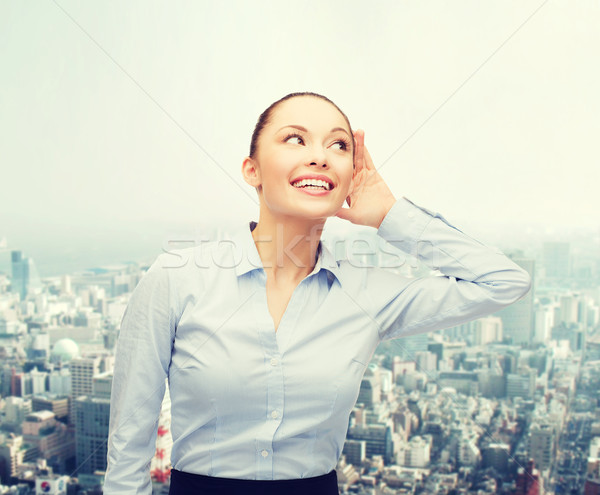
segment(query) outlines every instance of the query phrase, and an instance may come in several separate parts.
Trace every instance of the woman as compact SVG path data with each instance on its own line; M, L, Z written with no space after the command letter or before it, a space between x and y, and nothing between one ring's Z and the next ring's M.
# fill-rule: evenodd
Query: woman
M244 179L258 191L260 218L235 232L228 243L213 242L160 255L134 290L122 321L115 361L105 494L151 494L149 463L154 453L158 413L168 377L172 409L173 450L170 494L338 494L335 467L343 447L350 413L358 395L362 376L379 342L452 326L489 314L522 298L530 288L530 276L504 255L461 232L442 217L403 198L397 200L376 171L360 130L353 133L346 115L326 97L312 93L293 93L272 104L260 117L252 137L250 153L241 166ZM377 234L404 252L441 271L444 276L408 278L377 267L356 266L347 260L336 261L320 240L323 225L331 215L377 229Z

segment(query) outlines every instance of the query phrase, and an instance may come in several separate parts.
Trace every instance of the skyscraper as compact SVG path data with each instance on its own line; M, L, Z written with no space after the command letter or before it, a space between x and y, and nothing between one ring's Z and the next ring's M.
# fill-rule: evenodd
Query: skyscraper
M528 437L528 456L533 459L540 470L544 470L550 468L554 459L555 447L555 437L554 430L551 424L547 423L538 422L531 425Z
M570 248L570 244L565 242L544 242L543 247L543 264L545 271L545 277L550 278L564 279L570 276L571 271Z
M518 468L515 491L513 493L516 495L538 495L543 492L543 484L542 479L534 461L530 460L527 464L526 468L522 467Z
M69 366L72 379L72 396L76 398L81 395L92 395L94 382L93 376L113 370L113 365L114 357L107 354L96 354L84 357L76 358L71 361Z
M72 359L69 366L71 377L71 394L74 404L78 397L83 396L93 396L93 380L94 376L107 371L112 371L113 365L113 356L95 355ZM76 422L78 416L72 408L70 416L71 423Z
M11 251L11 278L13 291L19 294L21 301L25 299L29 290L32 289L41 288L42 284L33 259L24 256L23 251Z
M390 344L396 347L396 355L400 356L402 359L416 362L418 352L428 352L429 335L426 332L396 339Z
M87 357L76 358L71 361L69 366L71 377L71 387L72 397L75 399L80 396L92 394L93 376L100 373L101 361L101 357L97 356Z
M502 330L503 336L511 338L514 344L529 344L532 340L534 329L534 304L535 276L535 262L533 259L521 258L511 258L515 263L527 271L531 277L532 281L532 288L523 298L515 303L508 306L495 313L494 316L499 316L502 320Z
M105 471L107 464L107 443L110 412L110 390L112 383L112 371L94 376L93 381L93 394L81 396L75 399L76 431L76 456L79 473L92 474L96 471Z

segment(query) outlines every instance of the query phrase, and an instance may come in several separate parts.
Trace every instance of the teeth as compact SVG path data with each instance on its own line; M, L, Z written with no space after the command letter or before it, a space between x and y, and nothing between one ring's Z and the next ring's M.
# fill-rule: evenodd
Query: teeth
M316 179L303 179L305 180L298 181L293 183L292 186L300 188L306 186L316 186L324 188L326 190L330 190L330 186L331 187L329 183L325 181Z

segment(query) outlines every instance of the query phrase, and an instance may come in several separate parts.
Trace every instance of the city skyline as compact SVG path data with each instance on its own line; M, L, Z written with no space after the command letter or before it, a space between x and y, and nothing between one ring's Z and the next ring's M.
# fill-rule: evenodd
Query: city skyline
M344 448L336 468L341 494L366 494L362 486L412 487L413 493L447 493L441 489L478 487L481 493L542 493L541 488L557 490L572 487L591 489L600 484L600 422L597 408L600 308L598 285L598 258L580 258L568 242L547 242L533 259L516 250L510 257L532 276L531 294L502 310L457 326L380 343L366 369L349 422ZM0 301L6 308L0 318L4 358L0 382L0 456L8 460L0 474L3 484L11 480L9 469L21 480L81 486L79 494L101 482L106 463L106 440L114 349L121 317L147 266L134 265L43 281L42 288L31 269L31 261L20 251L11 251L12 276L0 278ZM152 460L151 474L157 495L169 480L170 428L170 399L165 395L158 425L156 453ZM410 264L391 270L409 276L422 276L426 267ZM380 255L365 255L364 261L385 267L385 258ZM0 251L0 271L6 271L5 251ZM471 470L468 476L461 474L464 467Z

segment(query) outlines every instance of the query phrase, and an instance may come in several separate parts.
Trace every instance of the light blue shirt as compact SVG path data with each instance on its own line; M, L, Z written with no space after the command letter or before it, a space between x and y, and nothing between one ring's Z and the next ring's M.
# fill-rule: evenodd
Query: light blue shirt
M117 345L112 393L105 494L151 494L149 463L155 451L158 416L168 377L172 407L171 430L173 438L172 465L177 470L220 477L265 480L311 477L325 474L335 468L346 438L349 416L357 398L363 374L378 344L382 341L454 326L492 313L522 298L530 290L531 280L528 273L495 248L489 247L460 231L440 215L403 198L397 200L376 231L393 253L409 253L444 275L413 278L379 267L360 266L350 260L337 261L322 242L314 270L296 286L276 332L267 304L266 275L251 234L254 221L235 231L228 242L213 241L159 255L133 292L124 315Z

